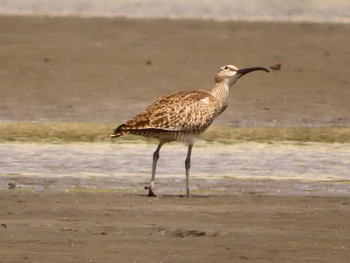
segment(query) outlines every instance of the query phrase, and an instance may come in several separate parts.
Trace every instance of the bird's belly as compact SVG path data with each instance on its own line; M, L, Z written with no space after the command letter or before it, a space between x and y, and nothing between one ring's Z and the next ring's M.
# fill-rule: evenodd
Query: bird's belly
M144 131L141 133L133 133L136 135L140 135L146 137L155 138L161 141L166 142L178 141L183 142L187 144L191 144L193 143L195 139L202 132L193 132L173 131L153 131L149 130L151 131Z

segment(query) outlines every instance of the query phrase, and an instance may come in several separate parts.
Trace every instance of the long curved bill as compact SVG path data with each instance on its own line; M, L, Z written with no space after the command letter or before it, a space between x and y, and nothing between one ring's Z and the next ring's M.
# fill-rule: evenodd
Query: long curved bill
M246 74L251 72L260 70L262 71L269 72L269 70L263 67L249 67L251 68L247 68L239 69L237 70L237 74L241 74L239 75L242 76Z

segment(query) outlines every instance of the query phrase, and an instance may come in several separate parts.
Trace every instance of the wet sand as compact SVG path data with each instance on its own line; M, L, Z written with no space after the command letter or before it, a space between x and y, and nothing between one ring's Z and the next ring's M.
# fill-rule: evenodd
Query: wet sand
M260 143L244 142L228 144L197 141L193 149L191 178L203 179L207 183L192 184L192 190L225 189L225 184L229 184L230 180L240 179L257 180L294 180L312 182L335 182L350 181L349 167L350 143L278 143ZM115 182L103 186L112 189L131 189L141 182L140 190L150 180L152 155L157 143L123 143L77 143L55 144L31 143L0 143L0 189L2 186L1 177L17 176L20 184L23 177L30 177L36 182L36 178L50 178L54 180L60 180L65 177L73 177L77 179L96 179L94 183L103 182L107 177L114 178ZM184 180L184 162L187 152L187 147L180 143L166 144L161 152L157 167L157 179L180 181ZM168 191L161 186L159 190L170 192L182 191L185 184L181 182L177 183L172 182L167 185ZM344 185L345 193L350 193L348 187ZM47 189L52 189L49 184ZM62 184L61 188L66 189Z
M346 196L274 196L254 194L196 196L191 199L185 199L174 196L164 196L160 198L148 198L141 193L129 192L120 193L116 192L77 192L73 193L59 192L40 192L20 190L0 190L1 205L0 250L0 262L233 262L348 262L350 255L350 208L350 198Z
M339 126L350 126L350 81L348 75L350 60L348 45L350 41L349 25L323 24L219 22L195 20L137 20L97 18L5 17L0 17L0 27L1 33L0 50L2 57L0 64L1 85L0 120L19 121L50 121L119 122L124 121L140 111L157 97L176 91L196 88L211 89L214 75L222 65L233 64L239 67L260 66L268 67L281 64L280 70L272 70L270 74L257 72L243 78L231 90L228 108L215 123L239 127L268 126L280 127Z
M89 167L101 173L104 157L97 160L99 166L86 156L80 157L85 163L72 163L69 158L77 159L66 148L81 155L74 144L60 145L41 145L38 152L33 152L37 145L3 144L4 151L14 151L16 147L23 150L29 157L18 152L11 155L13 162L19 162L17 173L1 174L0 179L0 262L189 262L347 262L350 255L350 208L350 199L348 181L336 182L302 182L295 180L255 180L225 179L210 183L195 175L190 182L194 189L192 199L181 198L178 194L184 192L184 178L158 176L157 186L161 194L159 198L149 198L142 188L149 180L131 175L80 177L79 173L90 172ZM95 143L80 145L98 155L105 151L109 144L99 145ZM124 169L135 166L135 159L124 165ZM58 177L52 175L56 170L55 165L61 168ZM33 169L27 168L26 159L31 159ZM61 163L54 163L56 159L64 158L68 157ZM42 170L42 175L29 175ZM128 152L124 145L120 154ZM46 166L38 164L42 158ZM159 173L167 168L159 166ZM117 146L112 144L114 153ZM53 153L61 156L55 158ZM22 166L22 174L18 174ZM141 149L139 144L135 148Z
M2 58L0 62L1 93L0 121L49 121L120 122L137 113L156 97L181 89L210 88L214 74L220 66L231 63L240 67L281 65L281 70L272 70L270 74L254 74L241 80L231 93L229 107L216 123L241 127L350 126L350 94L348 72L350 61L348 45L350 39L349 25L219 22L203 21L134 20L91 18L0 17L0 50ZM145 197L145 192L133 188L117 191L99 190L65 192L62 188L38 190L17 188L10 191L5 183L0 190L0 262L268 262L348 262L350 255L350 195L330 195L319 191L315 194L306 193L298 195L280 192L277 196L254 191L244 192L236 190L229 193L220 191L199 194L192 199L182 199L175 195L152 199Z

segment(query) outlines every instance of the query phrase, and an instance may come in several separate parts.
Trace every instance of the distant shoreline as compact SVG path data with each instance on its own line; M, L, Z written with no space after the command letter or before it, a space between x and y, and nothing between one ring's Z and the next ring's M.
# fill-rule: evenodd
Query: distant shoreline
M256 17L249 19L239 19L241 18L233 19L220 19L197 17L178 17L174 16L168 17L147 17L139 16L141 17L128 16L120 15L122 16L110 15L105 15L97 14L99 15L82 14L70 13L58 14L54 13L48 14L45 13L41 14L35 14L28 12L22 12L24 13L12 14L13 13L6 14L0 13L0 17L29 17L56 18L83 18L90 19L88 18L115 19L119 19L142 20L159 20L184 21L203 21L226 22L253 23L269 23L306 24L313 24L346 25L350 24L350 19L337 19L326 21L321 19L317 20L309 19L283 19L285 18L271 20L273 19L261 17Z
M301 22L324 23L341 23L346 24L350 23L350 5L348 1L341 0L337 0L330 2L325 0L313 1L303 1L302 8L299 1L283 1L283 5L279 4L278 1L260 0L248 1L230 1L224 0L212 1L208 0L204 1L192 0L185 3L173 0L161 1L152 0L144 1L138 0L101 2L96 0L84 0L70 1L66 0L55 2L44 0L29 0L24 2L19 0L6 1L0 0L0 15L60 16L97 17L121 17L137 19L143 18L188 19L194 19L224 21L274 22Z

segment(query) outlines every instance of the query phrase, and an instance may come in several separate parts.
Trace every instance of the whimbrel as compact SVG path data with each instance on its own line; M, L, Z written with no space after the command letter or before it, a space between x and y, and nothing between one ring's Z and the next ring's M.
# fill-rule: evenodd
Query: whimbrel
M239 69L232 65L227 65L220 68L215 77L215 81L212 91L201 90L176 92L157 99L142 112L123 124L117 127L110 138L118 137L127 134L140 135L146 137L152 137L158 139L159 143L153 155L151 181L149 187L145 188L149 190L148 196L156 196L154 191L156 168L160 150L165 143L173 141L180 141L185 142L188 146L187 156L185 161L186 181L186 197L191 197L189 184L191 161L191 154L195 138L206 130L214 120L218 116L227 108L229 89L239 78L248 73L254 71L261 70L269 72L266 68L260 67L255 67Z

